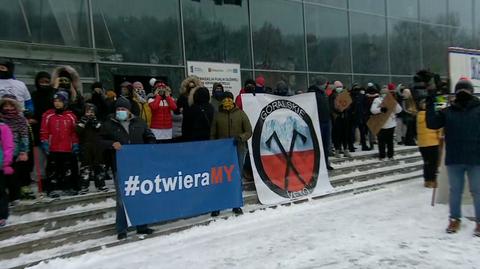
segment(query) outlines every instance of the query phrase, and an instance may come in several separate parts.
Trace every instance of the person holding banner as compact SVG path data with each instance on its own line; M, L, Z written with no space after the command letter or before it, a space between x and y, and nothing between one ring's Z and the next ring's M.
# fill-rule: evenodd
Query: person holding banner
M115 102L115 114L110 116L108 120L105 121L100 133L100 142L102 146L109 150L115 160L115 151L121 150L123 144L154 144L156 141L155 137L146 124L142 119L135 116L130 112L131 104L128 99L121 97ZM116 189L116 223L117 237L119 240L127 238L127 221L120 192L123 191L118 184L116 172L116 162L113 160L114 181ZM144 225L136 227L138 234L149 234L153 233L153 230Z
M396 102L391 92L387 88L383 88L380 93L380 96L374 99L370 110L372 114L390 113L377 135L378 141L379 156L380 160L384 160L387 155L389 160L392 160L394 155L394 132L396 125L396 114L400 113L402 110L401 106ZM385 147L387 147L387 154L385 154Z
M427 107L426 118L427 128L434 129L444 128L445 150L445 165L447 169L449 184L449 205L450 209L449 224L445 231L448 233L456 233L460 228L462 212L461 209L461 204L465 181L465 173L468 177L470 189L474 204L476 223L476 227L474 231L474 235L480 237L480 130L480 100L473 95L474 88L471 82L467 78L457 82L455 86L455 99L452 105L439 111L435 110L436 89L429 89L429 95L427 98Z
M225 92L225 97L222 101L219 112L214 115L214 117L211 128L210 138L214 139L233 138L237 146L237 151L238 161L240 169L243 167L247 151L246 141L252 136L252 128L249 120L245 112L238 108L235 104L233 94L230 92ZM243 214L242 208L234 208L233 211L236 215ZM220 211L214 211L210 214L213 216L218 216Z

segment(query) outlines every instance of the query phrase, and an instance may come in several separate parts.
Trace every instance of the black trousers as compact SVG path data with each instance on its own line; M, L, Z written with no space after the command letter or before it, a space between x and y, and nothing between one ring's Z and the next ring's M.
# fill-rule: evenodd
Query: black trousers
M377 136L378 139L379 157L383 159L387 156L389 158L393 158L394 154L394 145L393 138L395 127L387 129L381 129ZM387 155L385 151L385 150L387 149Z
M7 219L9 215L9 199L6 192L7 184L3 171L0 171L0 219Z
M423 168L423 176L425 181L435 181L436 179L438 169L439 153L439 146L437 145L438 146L420 147L419 148L424 163Z
M368 130L366 123L362 122L354 122L351 129L351 136L350 140L352 145L351 144L351 148L353 148L353 144L355 140L355 132L358 127L359 130L360 138L360 142L363 149L367 148L366 139L367 134Z
M78 190L79 188L78 166L77 159L72 153L64 152L50 152L47 158L46 176L45 187L47 194L55 190Z
M338 117L333 121L332 136L332 138L335 149L336 150L348 150L349 148L349 144L351 144L350 137L351 139L350 123L348 118L344 118Z
M31 181L29 168L30 164L24 161L16 161L11 165L14 170L14 174L10 175L5 175L6 185L7 183L9 201L11 202L20 199L20 191L21 187L28 186L30 185Z

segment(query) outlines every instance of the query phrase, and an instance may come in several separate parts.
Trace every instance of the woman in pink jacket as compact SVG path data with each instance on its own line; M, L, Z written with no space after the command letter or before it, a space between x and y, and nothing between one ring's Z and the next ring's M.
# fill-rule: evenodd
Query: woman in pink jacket
M9 200L5 191L6 187L6 182L5 175L11 175L14 171L11 166L13 159L13 155L15 147L12 132L8 126L4 123L0 121L0 162L2 166L0 173L0 227L5 226L9 214L8 207L8 202Z
M157 143L161 142L165 142L172 139L172 129L173 125L172 118L172 111L176 110L177 108L175 101L171 96L171 90L164 82L160 81L156 81L154 85L154 97L148 100L149 106L152 112L151 127L150 125L151 130L155 136Z

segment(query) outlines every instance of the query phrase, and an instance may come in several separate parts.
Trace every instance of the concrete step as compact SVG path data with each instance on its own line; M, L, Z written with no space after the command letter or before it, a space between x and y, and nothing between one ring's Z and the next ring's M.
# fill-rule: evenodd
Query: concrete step
M35 265L43 261L59 258L66 258L76 256L95 251L105 248L117 246L141 240L144 240L134 236L130 235L127 240L117 241L114 237L100 238L95 244L95 239L88 243L88 247L84 247L80 244L70 244L67 248L59 249L51 252L56 254L47 257L39 258L34 256L22 255L22 260L17 259L12 262L8 260L3 260L8 265L5 269L19 269ZM313 198L314 200L327 199L333 196L355 194L370 191L374 191L385 187L390 184L416 179L421 180L421 172L415 171L387 179L382 179L372 180L371 184L367 184L364 186L354 186L337 188L335 191L327 195ZM166 224L158 225L151 225L156 230L154 234L148 236L147 239L178 232L195 226L206 225L219 218L212 218L207 215L197 217L186 220L181 220ZM244 212L254 212L259 210L263 210L267 208L275 208L281 206L288 206L309 201L309 199L305 199L292 202L282 205L266 206L257 204L246 206ZM220 218L230 218L234 214L222 212ZM16 263L16 265L11 265Z

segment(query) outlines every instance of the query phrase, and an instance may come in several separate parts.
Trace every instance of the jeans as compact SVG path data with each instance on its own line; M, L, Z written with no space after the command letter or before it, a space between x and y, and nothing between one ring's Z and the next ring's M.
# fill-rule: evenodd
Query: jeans
M449 198L450 214L450 218L459 219L461 218L461 203L464 186L465 178L465 173L467 173L470 189L473 199L474 204L476 221L480 223L480 165L448 165L447 168L449 180L450 189Z

